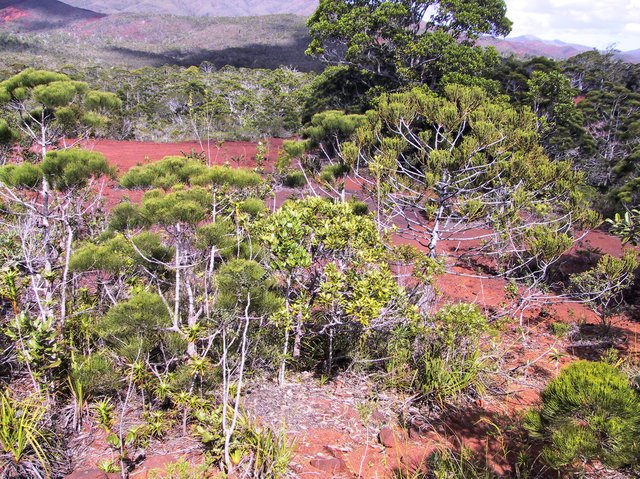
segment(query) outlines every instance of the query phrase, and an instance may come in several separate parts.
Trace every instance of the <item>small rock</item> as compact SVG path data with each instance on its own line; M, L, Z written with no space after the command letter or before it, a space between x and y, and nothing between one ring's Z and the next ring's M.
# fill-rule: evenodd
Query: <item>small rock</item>
M378 438L380 443L387 448L393 448L397 446L398 440L392 428L387 426L382 428L379 433Z
M346 463L342 459L333 457L329 458L319 457L310 460L310 465L322 471L334 474L338 473L347 472L347 468Z
M99 469L95 468L93 469L89 469L80 471L76 471L69 475L63 479L106 479L108 478L107 474Z

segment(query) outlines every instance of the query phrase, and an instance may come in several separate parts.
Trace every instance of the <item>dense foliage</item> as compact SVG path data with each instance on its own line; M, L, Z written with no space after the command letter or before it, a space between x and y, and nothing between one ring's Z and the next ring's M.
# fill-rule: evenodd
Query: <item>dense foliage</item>
M625 374L610 365L603 363L581 361L570 365L551 381L542 393L542 407L538 410L532 410L526 418L526 426L535 438L544 441L543 454L546 461L556 469L581 465L594 460L600 460L606 465L614 467L637 464L638 458L638 434L640 430L640 396L630 385Z

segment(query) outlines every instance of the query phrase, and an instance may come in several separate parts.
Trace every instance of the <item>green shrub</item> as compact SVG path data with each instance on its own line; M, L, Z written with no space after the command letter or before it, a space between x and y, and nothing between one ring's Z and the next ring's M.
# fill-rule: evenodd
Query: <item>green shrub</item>
M158 347L164 335L164 329L171 325L168 312L161 298L156 294L145 292L138 292L127 301L122 302L111 308L105 316L99 320L96 326L96 331L105 341L109 346L121 356L131 361L135 360L140 354L146 354Z
M555 322L550 324L550 329L553 335L560 338L565 336L571 329L571 325L567 323L559 322Z
M428 323L401 326L395 330L388 344L388 354L390 358L387 367L393 386L421 393L427 400L442 404L446 401L454 400L464 395L475 395L481 392L484 386L484 372L489 366L489 361L482 349L482 341L490 331L487 319L476 305L461 303L446 306L433 316Z
M640 453L640 396L631 386L629 380L624 373L612 366L601 362L578 361L565 368L546 388L541 394L542 406L527 413L524 425L533 438L543 443L543 459L554 469L570 468L597 459L607 466L615 468L638 464Z
M49 435L43 425L47 411L44 405L37 398L32 398L21 401L15 399L7 392L0 392L0 477L9 478L51 477L54 453L52 444Z
M352 210L355 215L362 216L367 215L369 211L369 207L366 202L355 200L353 200L349 202L352 208Z
M251 197L246 199L240 203L239 207L240 211L244 212L253 217L257 216L264 211L265 211L266 207L264 201L259 198L255 198Z
M303 188L306 184L306 179L304 173L301 171L294 171L287 174L284 179L283 183L286 187L293 188Z
M209 479L212 477L210 473L210 466L206 463L194 465L190 464L186 459L182 458L173 463L167 464L163 471L153 470L149 472L149 479Z
M106 356L100 353L96 353L79 359L72 364L71 377L77 384L81 385L85 398L89 399L104 396L108 396L118 391L121 386L120 382L121 376L113 362Z

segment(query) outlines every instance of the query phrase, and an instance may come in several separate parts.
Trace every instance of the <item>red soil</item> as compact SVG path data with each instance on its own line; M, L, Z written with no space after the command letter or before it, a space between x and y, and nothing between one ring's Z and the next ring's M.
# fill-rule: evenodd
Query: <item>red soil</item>
M90 140L81 143L83 148L98 151L105 155L110 162L118 168L119 172L125 172L133 166L159 160L166 156L188 154L193 150L196 154L204 153L206 158L210 159L211 164L221 165L226 163L238 167L256 167L255 156L257 152L257 143L243 142L212 142L208 148L206 142L202 144L198 142L164 143L126 141L104 140ZM276 161L283 139L271 139L267 141L268 153L268 164Z

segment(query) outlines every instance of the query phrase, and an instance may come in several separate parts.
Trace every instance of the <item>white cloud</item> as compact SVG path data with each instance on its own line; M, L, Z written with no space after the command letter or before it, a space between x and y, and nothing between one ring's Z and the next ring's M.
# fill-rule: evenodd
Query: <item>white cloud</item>
M640 0L507 0L507 16L514 22L511 36L534 35L544 39L553 40L557 39L567 42L602 48L615 44L616 48L623 50L640 49Z

